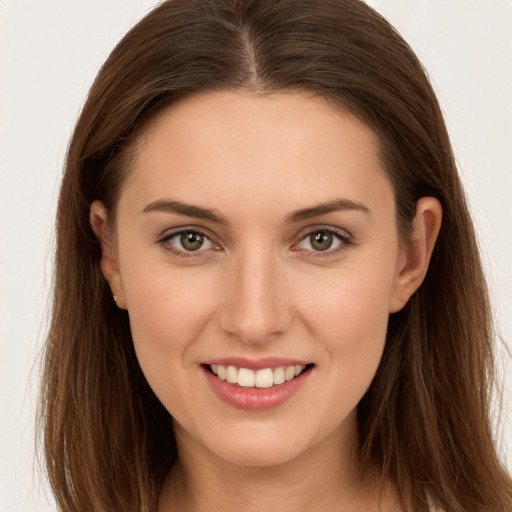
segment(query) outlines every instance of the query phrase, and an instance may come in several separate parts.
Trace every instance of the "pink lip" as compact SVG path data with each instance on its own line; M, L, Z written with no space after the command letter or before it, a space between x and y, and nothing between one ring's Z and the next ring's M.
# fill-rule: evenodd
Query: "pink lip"
M309 361L304 361L296 359L292 359L273 357L268 357L255 360L253 359L238 357L229 357L227 358L222 358L206 361L202 364L211 365L234 366L238 368L245 368L253 370L258 370L268 368L276 368L282 366L293 366L297 365L301 366L305 366L311 362Z
M200 366L212 391L224 402L236 408L253 411L261 411L280 406L297 394L311 373L309 369L293 379L272 387L263 389L257 388L248 388L229 383L220 379L209 371L205 366ZM267 364L258 368L263 368L274 367L274 363L269 365L267 360ZM233 366L251 368L248 366L238 366L239 362ZM278 363L276 366L287 366ZM213 364L226 364L224 363L210 363Z

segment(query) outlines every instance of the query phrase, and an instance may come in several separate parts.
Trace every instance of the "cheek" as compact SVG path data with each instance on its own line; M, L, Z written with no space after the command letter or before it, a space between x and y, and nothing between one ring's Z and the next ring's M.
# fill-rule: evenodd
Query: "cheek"
M195 272L187 272L173 271L164 267L163 269L147 270L140 272L126 272L123 280L127 298L127 304L134 334L140 332L146 334L141 338L147 338L148 343L161 341L167 344L171 338L179 343L202 328L214 305L211 280L207 272L199 271Z
M146 272L137 274L128 272L124 282L133 341L139 363L149 383L164 404L170 399L169 386L179 386L182 379L182 373L187 365L193 364L194 342L199 338L209 319L214 307L210 284L203 279L185 279L184 274L167 272Z
M340 398L348 408L355 407L366 391L374 377L381 359L385 344L389 313L389 294L391 289L393 274L389 265L376 265L370 269L369 265L366 270L341 272L333 278L329 286L317 291L314 296L310 296L306 323L313 337L323 345L324 357L321 363L326 367L330 368L329 381L333 389L341 394Z
M331 334L341 342L364 344L365 339L372 340L376 336L381 337L385 334L389 313L389 301L393 280L393 266L382 262L373 266L363 265L356 269L352 268L343 269L332 273L329 280L320 286L318 282L302 283L301 288L312 290L305 298L307 304L306 310L312 327L316 326ZM368 337L361 334L367 333Z

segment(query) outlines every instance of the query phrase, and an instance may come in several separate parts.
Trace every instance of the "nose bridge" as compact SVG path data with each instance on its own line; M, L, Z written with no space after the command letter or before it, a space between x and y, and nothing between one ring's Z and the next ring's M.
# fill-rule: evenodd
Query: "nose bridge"
M221 326L225 331L235 334L245 342L252 344L263 344L271 340L288 329L291 317L288 303L287 304L279 258L267 247L253 247L242 249L233 262L229 296L221 316Z

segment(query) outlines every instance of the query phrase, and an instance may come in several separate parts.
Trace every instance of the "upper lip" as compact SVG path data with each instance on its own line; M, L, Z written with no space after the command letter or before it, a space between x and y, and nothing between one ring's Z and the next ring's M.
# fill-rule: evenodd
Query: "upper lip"
M270 357L255 359L240 357L225 357L221 358L218 358L206 361L202 364L211 365L234 366L238 368L245 368L253 370L257 370L269 368L275 368L283 366L305 366L312 363L311 362L292 358Z

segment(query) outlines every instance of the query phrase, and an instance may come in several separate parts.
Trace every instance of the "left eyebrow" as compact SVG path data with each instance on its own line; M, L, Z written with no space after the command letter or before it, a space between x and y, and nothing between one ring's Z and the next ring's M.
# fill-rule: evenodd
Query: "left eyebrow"
M293 223L318 216L344 210L359 211L371 216L370 210L363 204L349 199L334 199L334 200L316 205L312 207L298 210L289 215L287 219L287 223Z

